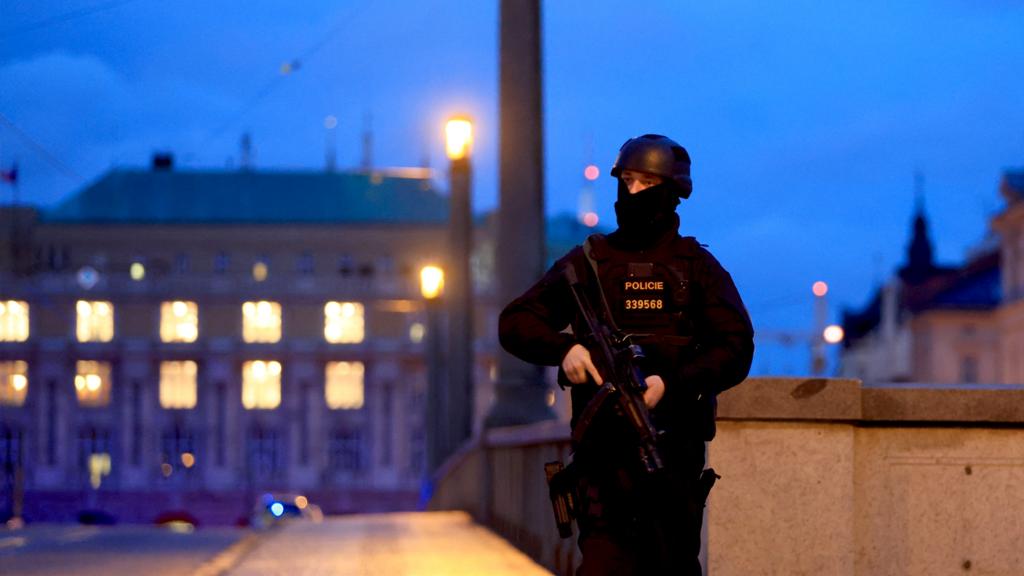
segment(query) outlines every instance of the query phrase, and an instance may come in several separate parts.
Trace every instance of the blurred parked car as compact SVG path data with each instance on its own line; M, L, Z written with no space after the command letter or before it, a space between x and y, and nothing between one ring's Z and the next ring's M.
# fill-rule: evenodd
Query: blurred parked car
M288 519L294 519L318 522L324 518L320 507L309 502L305 496L299 494L265 493L257 499L250 517L250 525L255 528L264 529L278 524Z

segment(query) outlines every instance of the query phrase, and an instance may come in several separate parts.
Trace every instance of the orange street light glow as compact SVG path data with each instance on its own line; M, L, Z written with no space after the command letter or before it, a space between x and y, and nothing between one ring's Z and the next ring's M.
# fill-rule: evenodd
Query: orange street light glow
M450 119L447 123L445 128L446 138L446 151L450 160L460 160L469 156L472 145L472 125L471 121L465 118L458 117Z
M828 286L824 281L818 281L813 284L812 289L814 295L818 297L822 297L826 295L828 291Z
M584 175L587 180L592 181L596 180L599 176L600 172L599 168L595 165L592 164L585 167Z
M442 294L444 283L444 273L442 269L436 266L426 266L421 269L420 277L421 281L421 292L424 298L430 300L438 298Z
M598 215L594 212L586 212L583 217L583 223L587 226L592 228L596 226L599 220Z

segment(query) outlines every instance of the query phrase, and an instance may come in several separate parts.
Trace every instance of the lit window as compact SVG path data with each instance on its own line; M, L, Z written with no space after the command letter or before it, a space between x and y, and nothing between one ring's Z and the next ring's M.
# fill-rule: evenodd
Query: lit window
M265 281L268 275L268 266L266 262L262 260L255 262L252 268L252 275L253 279L257 282L261 282Z
M346 302L332 302L325 304L325 325L324 332L326 340L331 343L361 343L364 338L364 307L362 303Z
M114 311L113 306L110 302L100 301L78 301L76 305L77 317L76 335L79 342L108 342L113 339L114 329Z
M99 488L104 478L110 474L112 462L110 456L113 452L113 447L109 430L86 425L78 430L77 446L78 450L78 462L85 464L89 477L91 486L95 489Z
M135 281L141 281L145 279L146 270L145 265L141 262L137 261L130 264L130 274L131 278Z
M198 307L195 302L179 301L163 302L161 306L161 324L160 333L162 342L195 342L198 335Z
M261 301L257 302L247 302L243 304L243 339L250 343L274 343L279 341L281 337L281 304L274 302Z
M89 455L88 466L90 478L90 485L95 489L99 489L102 483L103 478L110 475L111 467L111 459L109 453L93 453Z
M326 366L326 376L325 397L327 405L330 409L360 409L364 403L364 365L360 362L328 362Z
M274 409L281 403L281 364L276 361L257 361L243 362L242 399L243 406L247 409Z
M109 362L91 361L77 361L76 365L75 388L78 401L81 406L90 407L100 407L108 405L111 397L110 388L111 366Z
M8 301L0 301L0 342L18 342L27 341L29 334L29 308L27 302L10 300Z
M0 361L0 405L13 406L22 406L26 399L28 384L28 364L24 361Z
M197 402L197 364L193 361L165 361L160 364L160 376L159 399L161 407L168 409L191 409L195 407Z

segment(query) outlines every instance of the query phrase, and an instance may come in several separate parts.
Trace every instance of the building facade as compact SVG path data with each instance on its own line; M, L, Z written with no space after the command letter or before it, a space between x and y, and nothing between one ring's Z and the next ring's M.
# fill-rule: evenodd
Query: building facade
M876 293L864 309L844 314L845 339L840 374L870 382L923 382L943 384L1024 384L1024 269L1024 171L1007 171L1000 182L1000 192L1005 202L1003 209L990 221L991 235L958 267L935 266L923 210L918 212L905 266Z
M69 520L82 511L100 510L124 521L149 522L161 517L185 516L202 523L232 523L243 520L264 491L302 493L329 513L414 507L426 469L427 320L419 286L419 270L426 264L445 265L448 205L423 169L336 172L180 171L164 160L149 170L113 170L51 210L10 207L0 214L0 313L0 514L19 513L29 520ZM485 289L478 299L476 352L477 422L486 409L494 370L493 315ZM485 254L473 258L478 267L488 264Z

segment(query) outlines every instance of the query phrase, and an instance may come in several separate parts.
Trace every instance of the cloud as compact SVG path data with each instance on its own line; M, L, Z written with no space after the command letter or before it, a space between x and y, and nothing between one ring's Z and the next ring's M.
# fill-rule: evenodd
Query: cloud
M115 163L143 163L154 149L166 147L183 150L199 148L208 126L237 104L215 92L182 79L167 77L133 81L120 74L103 60L93 55L53 52L11 62L0 69L0 83L6 87L0 95L0 107L10 119L62 162L90 181ZM58 173L9 131L2 132L2 162L8 162L16 158L21 167L23 197L44 204L52 203L85 183L72 181Z

